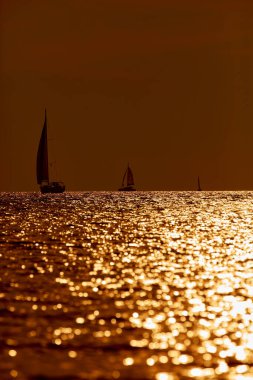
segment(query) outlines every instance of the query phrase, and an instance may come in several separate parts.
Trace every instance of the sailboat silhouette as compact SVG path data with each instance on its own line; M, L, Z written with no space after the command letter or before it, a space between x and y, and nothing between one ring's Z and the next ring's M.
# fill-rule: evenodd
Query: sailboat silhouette
M49 179L48 156L48 152L47 129L47 115L45 109L45 118L43 127L39 144L37 155L37 166L36 170L37 178L37 182L40 187L40 191L43 193L61 193L65 191L65 186L63 182L50 182Z
M129 163L127 167L127 168L124 174L122 182L122 186L119 189L119 191L136 191L135 185L134 184L134 180L133 173L129 165Z

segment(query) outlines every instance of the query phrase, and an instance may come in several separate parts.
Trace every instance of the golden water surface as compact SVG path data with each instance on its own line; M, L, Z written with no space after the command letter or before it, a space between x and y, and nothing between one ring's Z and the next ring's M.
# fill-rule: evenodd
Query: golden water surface
M55 195L43 195L32 193L0 193L0 379L59 380L104 379L153 379L157 380L212 379L240 380L253 379L253 192L143 192L129 193L87 192Z

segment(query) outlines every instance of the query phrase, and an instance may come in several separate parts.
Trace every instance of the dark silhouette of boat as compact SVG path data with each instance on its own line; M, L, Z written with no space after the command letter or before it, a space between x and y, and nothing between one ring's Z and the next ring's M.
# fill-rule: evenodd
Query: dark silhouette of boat
M47 120L46 109L45 111L45 118L43 127L39 144L37 155L37 182L40 187L40 191L43 193L61 193L65 191L65 186L63 182L54 181L56 182L50 182L49 178L48 157L48 152L47 129Z
M202 191L202 189L200 185L200 179L198 175L198 186L197 190L200 191Z
M136 189L134 183L133 173L129 165L129 163L127 167L127 168L124 174L122 182L122 185L119 189L119 191L136 191Z

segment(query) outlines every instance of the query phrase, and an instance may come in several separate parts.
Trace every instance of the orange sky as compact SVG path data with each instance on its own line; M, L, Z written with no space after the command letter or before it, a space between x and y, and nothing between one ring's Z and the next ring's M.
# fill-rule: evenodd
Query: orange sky
M0 0L0 126L0 160L1 166L0 191L36 190L35 164L37 148L44 117L44 108L47 107L52 167L52 175L65 181L68 190L117 190L128 160L132 166L138 189L185 190L196 189L196 177L200 175L203 189L253 189L253 2L249 0L172 0Z

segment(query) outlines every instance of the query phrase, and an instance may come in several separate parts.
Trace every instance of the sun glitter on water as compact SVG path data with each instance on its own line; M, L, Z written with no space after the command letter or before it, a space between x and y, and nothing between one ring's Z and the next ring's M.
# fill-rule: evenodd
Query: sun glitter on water
M200 379L245 380L252 377L253 349L253 238L252 233L253 211L253 194L249 192L210 193L202 192L162 193L138 192L134 194L104 193L68 193L60 195L44 196L36 194L1 194L1 247L0 256L2 265L0 290L2 353L0 368L3 379L43 376L50 378L57 368L58 376L76 376L80 378L140 378L160 380Z

